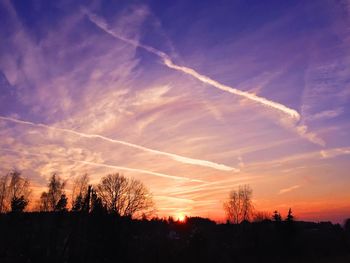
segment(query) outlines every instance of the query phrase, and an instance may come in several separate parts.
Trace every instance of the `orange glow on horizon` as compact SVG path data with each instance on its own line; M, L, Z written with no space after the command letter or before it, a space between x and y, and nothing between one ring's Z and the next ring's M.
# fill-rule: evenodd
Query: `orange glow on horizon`
M182 223L185 222L186 216L183 214L181 213L177 215L177 221L182 222Z

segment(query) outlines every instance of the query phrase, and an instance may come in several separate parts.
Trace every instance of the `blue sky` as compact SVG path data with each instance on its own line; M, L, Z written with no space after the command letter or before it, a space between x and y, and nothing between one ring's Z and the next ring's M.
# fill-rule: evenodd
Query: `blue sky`
M159 215L191 214L223 219L222 203L231 189L248 182L254 190L255 209L270 211L277 209L284 213L291 207L295 208L297 216L305 219L338 221L350 213L349 199L350 109L350 54L349 1L319 1L73 1L2 1L0 5L0 133L2 138L0 151L1 169L3 173L16 167L33 180L34 194L41 191L51 173L56 172L68 179L85 172L90 173L93 183L107 173L118 171L141 180L150 188L154 195ZM248 97L240 96L222 90L188 73L187 68L230 88L246 92ZM185 67L185 71L168 67L160 56L145 49L143 45L165 53L175 65ZM270 102L275 102L299 113L298 120L271 106ZM252 95L268 100L267 105L251 100ZM91 16L104 23L102 27L95 23ZM233 170L217 169L221 164ZM102 135L106 140L91 135Z

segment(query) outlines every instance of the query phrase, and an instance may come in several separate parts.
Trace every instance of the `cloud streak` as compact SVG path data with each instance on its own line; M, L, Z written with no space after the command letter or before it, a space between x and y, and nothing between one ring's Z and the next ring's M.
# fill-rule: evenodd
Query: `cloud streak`
M112 165L102 163L98 163L89 161L80 160L76 160L69 158L68 160L72 162L79 163L92 166L108 168L121 170L145 174L176 180L188 181L192 182L205 183L207 182L202 180L196 179L191 179L191 178L172 175L141 169L122 166ZM42 154L38 154L25 152L22 151L20 152L16 150L3 148L0 151L11 152L16 153L25 154L33 156L37 156L41 157L46 155ZM64 157L66 156L59 155L57 156Z
M109 168L134 172L152 175L155 176L166 178L177 180L181 180L195 182L204 183L205 181L197 179L192 179L190 178L177 176L165 174L141 169L127 167L112 165L98 163L87 161L74 161L77 162L94 166Z
M300 185L296 185L283 189L279 190L279 194L278 192L279 195L287 193L297 189L300 188Z
M219 82L199 73L193 69L188 67L178 65L173 62L167 54L161 51L149 46L145 45L133 40L124 37L118 34L109 28L106 22L94 14L91 13L87 10L83 10L90 20L93 23L105 32L114 37L125 42L154 54L162 59L163 63L169 68L176 70L189 75L202 82L210 85L216 88L229 93L243 97L250 100L261 104L288 115L290 117L298 121L300 119L300 115L297 111L286 106L280 103L275 102L248 92L242 91L220 83Z
M154 154L165 156L171 159L182 163L207 167L223 171L231 171L238 172L239 170L235 168L221 164L220 164L205 160L191 158L171 153L161 151L149 148L139 145L120 140L112 139L101 135L95 134L90 134L79 132L69 129L56 127L43 124L39 123L35 123L4 116L0 116L1 120L9 121L20 124L34 126L72 134L80 137L94 139L100 139L106 141L110 143L120 144L126 146Z

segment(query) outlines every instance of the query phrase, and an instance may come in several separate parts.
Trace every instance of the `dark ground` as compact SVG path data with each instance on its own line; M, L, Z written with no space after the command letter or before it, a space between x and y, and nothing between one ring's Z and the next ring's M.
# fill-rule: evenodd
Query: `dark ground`
M243 223L238 225L226 224L216 224L208 219L198 218L189 218L186 223L169 222L164 220L133 220L106 214L100 215L72 213L38 213L4 214L0 215L0 263L17 262L75 262L170 262L178 263L193 262L285 262L350 263L350 229L346 230L339 225L334 225L328 222L322 223L298 222L277 222L267 221L256 223Z

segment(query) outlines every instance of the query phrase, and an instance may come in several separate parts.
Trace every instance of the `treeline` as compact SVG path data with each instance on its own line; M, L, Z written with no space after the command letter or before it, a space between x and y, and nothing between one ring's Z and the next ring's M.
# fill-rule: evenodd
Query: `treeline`
M100 182L96 185L89 184L89 176L85 174L76 177L72 182L70 202L65 189L67 181L62 180L57 174L52 174L47 185L47 190L41 193L39 200L31 200L32 192L29 179L23 177L19 171L14 170L0 177L0 213L20 213L26 210L30 202L33 202L31 211L48 212L67 212L69 209L74 212L101 213L113 213L122 216L126 216L130 217L143 215L145 216L153 211L153 203L151 194L145 185L138 180L125 177L119 173L109 174L101 178Z
M296 221L290 208L287 216L283 218L277 210L273 214L255 211L252 201L252 189L246 185L231 191L224 205L228 220L226 224L219 224L209 219L197 217L186 217L184 221L175 220L171 217L164 219L147 217L147 213L151 213L153 209L152 197L146 187L138 180L127 178L118 173L106 175L95 185L90 184L88 175L84 174L75 178L72 182L71 197L67 197L66 182L55 174L50 177L45 191L41 193L36 205L37 212L22 213L32 200L30 182L17 171L12 171L0 178L0 262L70 262L75 263L84 262L88 263L99 262L209 262L241 262L248 263L253 262L346 263L350 262L350 218L343 226L326 222L317 223Z
M272 215L268 212L264 211L259 211L255 210L252 200L253 190L249 185L241 185L236 189L230 190L228 199L224 202L223 206L226 213L228 223L238 224L244 222L259 222L272 220L276 222L280 222L283 221L281 214L276 210L274 211ZM291 207L289 208L287 216L284 220L290 222L294 220Z
M150 220L146 219L134 219L118 216L113 213L91 213L33 212L31 213L9 213L0 215L0 262L70 262L74 263L85 262L140 262L144 263L151 262L218 262L222 263L237 262L248 263L252 262L323 263L348 263L350 258L350 220L344 229L339 225L334 225L330 222L318 223L291 221L278 221L266 220L261 222L251 223L245 221L239 224L218 224L208 219L200 218L187 218L184 222L154 218Z

